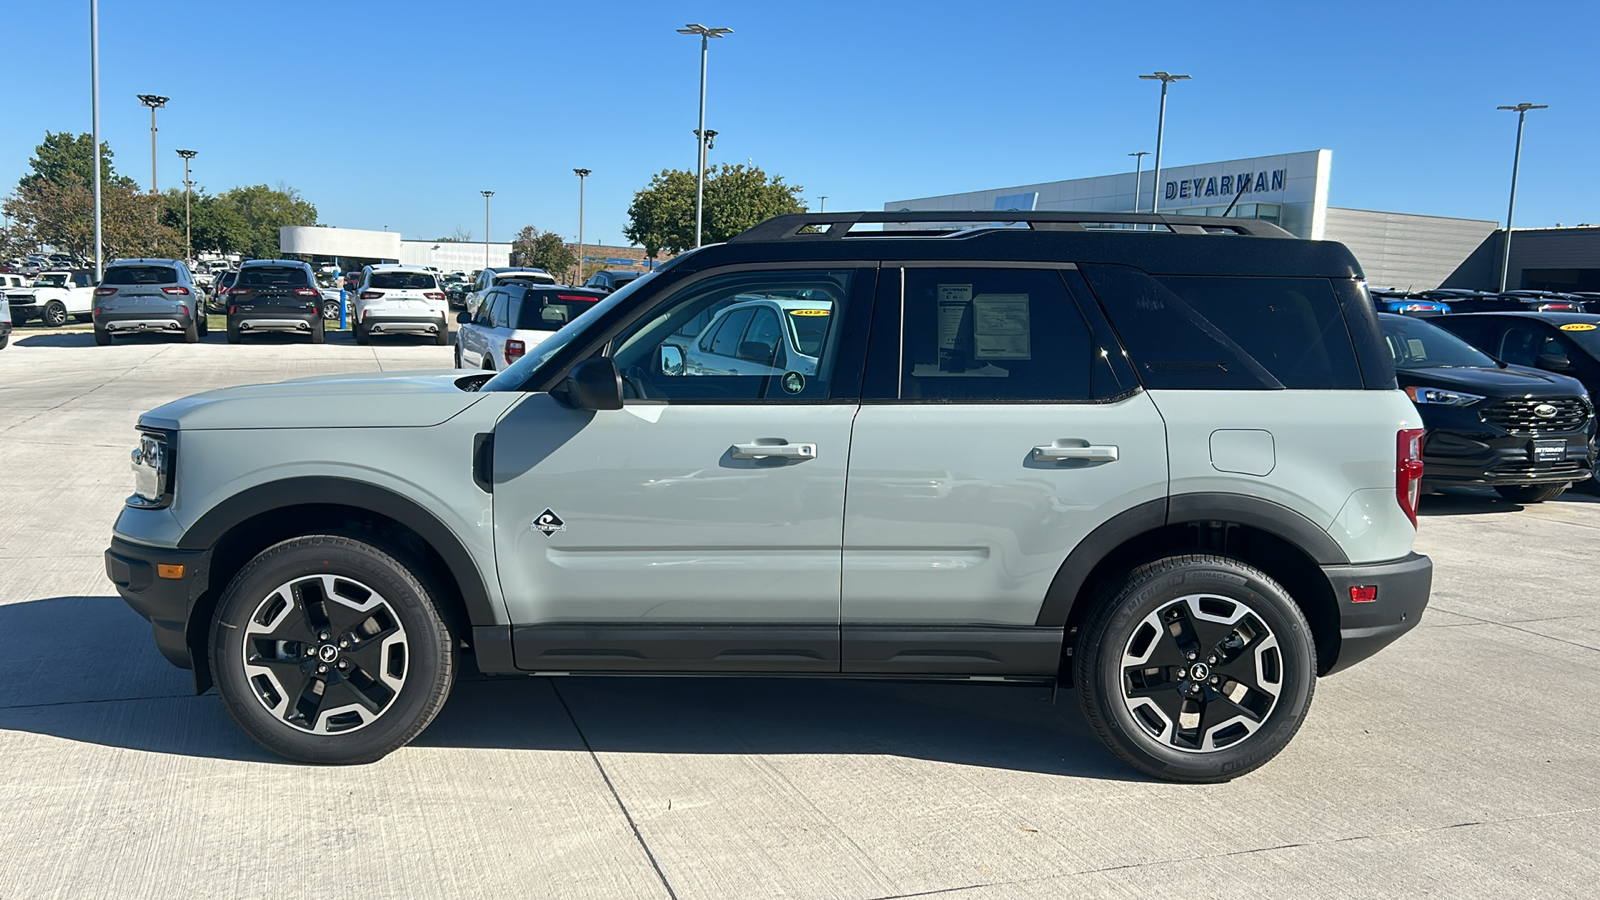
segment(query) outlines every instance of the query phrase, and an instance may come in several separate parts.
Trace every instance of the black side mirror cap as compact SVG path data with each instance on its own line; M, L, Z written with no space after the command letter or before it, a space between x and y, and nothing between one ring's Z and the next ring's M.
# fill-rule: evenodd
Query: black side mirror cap
M576 408L596 410L617 410L623 407L622 382L620 374L613 360L607 357L596 357L581 362L570 371L563 385L569 404Z
M472 323L472 315L465 311L457 313L456 322L463 325Z

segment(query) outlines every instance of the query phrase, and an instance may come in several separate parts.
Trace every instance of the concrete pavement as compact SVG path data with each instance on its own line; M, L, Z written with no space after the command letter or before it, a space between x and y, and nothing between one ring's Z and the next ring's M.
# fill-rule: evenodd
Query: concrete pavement
M1584 493L1523 510L1484 493L1426 497L1419 548L1436 559L1434 602L1417 630L1371 661L1319 683L1308 721L1287 751L1262 770L1224 786L1174 786L1143 780L1100 747L1081 721L1072 696L1034 687L763 679L482 679L461 683L438 721L411 746L372 766L322 769L286 764L258 749L236 730L213 695L192 697L187 673L169 666L103 576L100 553L131 481L126 461L137 413L178 396L217 386L345 371L448 366L452 350L412 341L357 347L344 334L319 347L285 337L225 346L219 333L193 347L148 337L97 349L89 336L21 330L0 361L0 657L0 897L561 897L794 898L1215 897L1578 896L1600 881L1600 690L1600 618L1591 599L1600 504Z

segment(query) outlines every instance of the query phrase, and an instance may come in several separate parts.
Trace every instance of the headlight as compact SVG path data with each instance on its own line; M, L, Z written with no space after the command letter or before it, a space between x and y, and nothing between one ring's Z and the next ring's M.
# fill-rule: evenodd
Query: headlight
M1405 392L1416 404L1421 405L1427 404L1462 407L1469 406L1484 399L1482 396L1436 388L1422 387L1405 387Z
M127 499L128 505L144 508L158 508L167 506L170 502L171 472L170 468L171 454L167 436L158 432L141 432L139 446L131 452L131 460L135 483L135 493Z

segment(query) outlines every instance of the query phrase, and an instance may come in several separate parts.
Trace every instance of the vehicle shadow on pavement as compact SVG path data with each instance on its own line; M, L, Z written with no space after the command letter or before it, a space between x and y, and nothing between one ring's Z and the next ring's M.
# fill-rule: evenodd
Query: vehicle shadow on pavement
M429 748L739 755L783 754L899 756L955 764L1079 777L1143 780L1101 746L1083 721L1071 691L1062 690L1053 706L1050 686L758 677L533 677L477 675L469 657L445 709L414 745ZM22 732L139 751L252 762L291 764L256 746L236 728L213 693L195 697L189 672L172 667L156 650L147 624L115 596L71 596L0 605L0 731Z
M94 346L94 337L91 331L58 331L39 333L28 333L14 330L12 336L13 342L19 346L28 347L85 347Z
M1444 492L1426 495L1420 498L1418 517L1449 516L1515 512L1530 507L1502 498L1491 489L1463 488L1448 488ZM1600 498L1586 486L1570 488L1557 499L1531 506L1550 506L1568 503L1600 503Z

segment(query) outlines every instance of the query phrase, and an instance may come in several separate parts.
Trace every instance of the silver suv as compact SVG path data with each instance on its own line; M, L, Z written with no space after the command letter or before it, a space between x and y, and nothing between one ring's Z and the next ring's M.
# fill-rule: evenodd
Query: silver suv
M144 332L160 332L179 336L187 343L194 343L209 332L203 294L183 261L168 259L123 259L115 261L105 268L101 282L94 290L93 315L95 342L102 346L110 344L115 336Z
M483 673L797 675L1071 685L1096 735L1132 766L1163 779L1219 782L1252 770L1281 751L1305 719L1316 679L1361 661L1415 625L1427 604L1432 564L1413 552L1422 422L1397 382L1355 259L1338 243L1301 241L1256 221L1087 213L1008 213L1020 222L996 227L989 212L784 215L724 243L686 254L606 297L502 372L342 376L210 392L145 413L133 461L136 487L116 525L106 567L122 596L151 623L161 652L217 691L236 723L261 744L296 761L371 762L411 741L441 709L466 651Z

